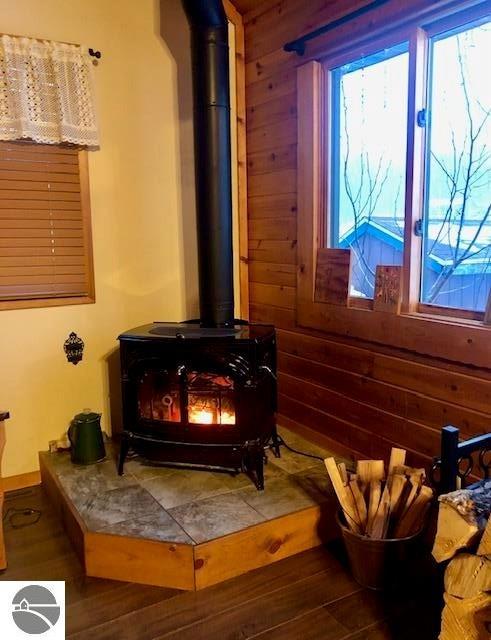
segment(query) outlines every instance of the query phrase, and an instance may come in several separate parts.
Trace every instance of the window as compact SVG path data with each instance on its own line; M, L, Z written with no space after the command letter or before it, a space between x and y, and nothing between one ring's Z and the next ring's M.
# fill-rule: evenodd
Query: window
M331 247L352 248L352 270L351 295L373 298L376 264L402 264L404 227L404 195L406 152L408 66L408 44L405 43L333 69L331 77L332 87L332 124L331 145L332 173L330 210L331 214Z
M326 244L331 247L352 248L351 298L373 298L376 265L404 265L410 272L404 280L406 288L415 281L406 310L483 319L491 285L491 89L485 61L491 60L491 23L489 15L476 15L471 23L468 11L464 17L455 16L423 30L425 47L410 47L409 42L416 34L409 30L406 39L336 60L325 64L328 89L327 194ZM425 101L415 117L408 117L408 104L414 103L418 85ZM424 153L420 155L413 139L421 135ZM407 193L417 190L420 197L408 198ZM416 163L422 164L420 173L411 171ZM413 201L418 203L419 209L415 217ZM409 260L405 254L414 252ZM414 182L421 175L420 183Z
M491 283L491 86L487 78L488 73L484 61L491 59L491 23L487 22L436 36L431 40L430 59L430 87L428 139L426 162L427 167L426 196L424 220L423 263L421 289L421 301L428 304L481 311L485 309Z
M20 142L1 142L0 147L0 309L94 302L94 293L86 153L71 147Z

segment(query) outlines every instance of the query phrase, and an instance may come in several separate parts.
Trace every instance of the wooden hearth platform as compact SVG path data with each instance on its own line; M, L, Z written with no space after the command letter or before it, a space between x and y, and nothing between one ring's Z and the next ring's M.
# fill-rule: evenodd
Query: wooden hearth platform
M108 442L108 460L86 467L72 465L67 453L39 453L43 487L58 511L68 534L89 576L190 590L200 589L322 544L337 535L334 524L335 502L324 466L320 461L295 454L282 447L282 457L276 460L271 453L265 471L265 491L259 493L245 474L233 476L224 473L150 466L137 457L127 461L123 478L116 475L115 448ZM330 453L282 428L282 436L292 448L325 457Z

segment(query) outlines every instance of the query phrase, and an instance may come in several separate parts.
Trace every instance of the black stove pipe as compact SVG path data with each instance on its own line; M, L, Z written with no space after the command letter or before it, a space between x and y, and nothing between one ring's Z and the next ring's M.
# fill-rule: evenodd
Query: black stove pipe
M194 107L194 133L199 276L200 302L200 318L202 326L209 327L233 324L234 317L233 266L230 111L228 28L227 18L221 0L181 0L191 28Z

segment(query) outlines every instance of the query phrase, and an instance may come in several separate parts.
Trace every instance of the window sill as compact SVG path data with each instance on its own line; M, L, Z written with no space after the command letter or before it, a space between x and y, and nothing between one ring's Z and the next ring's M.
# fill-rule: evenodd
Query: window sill
M357 296L350 296L348 302L348 307L351 308L364 309L369 310L373 310L374 304L373 299L369 298L365 298Z
M401 313L401 317L416 319L422 322L432 323L434 327L438 327L438 325L472 329L487 331L491 328L491 326L485 324L481 321L467 318L446 316L445 314L429 313L418 311Z
M453 322L470 321L481 323L484 321L484 312L473 311L446 307L433 306L428 304L420 303L418 306L418 314L434 317L444 317Z
M68 306L84 304L91 304L96 303L95 296L80 296L78 297L64 297L56 298L38 299L18 300L0 301L0 311L5 310L14 310L34 308L44 308L60 306Z
M441 321L449 323L476 326L482 325L484 320L484 312L471 311L458 309L441 307L420 303L415 311L399 314L423 319ZM373 299L369 298L350 296L348 303L348 307L354 309L363 309L373 311L374 308Z

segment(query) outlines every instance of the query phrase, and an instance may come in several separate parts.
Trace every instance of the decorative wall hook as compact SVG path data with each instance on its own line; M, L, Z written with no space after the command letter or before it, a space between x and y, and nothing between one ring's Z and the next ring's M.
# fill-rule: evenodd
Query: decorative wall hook
M92 48L89 48L88 51L89 54L92 58L92 65L97 66L102 56L101 52Z
M68 362L70 362L75 365L82 360L83 356L84 344L83 340L74 332L70 332L68 339L64 343L64 351L67 357Z

